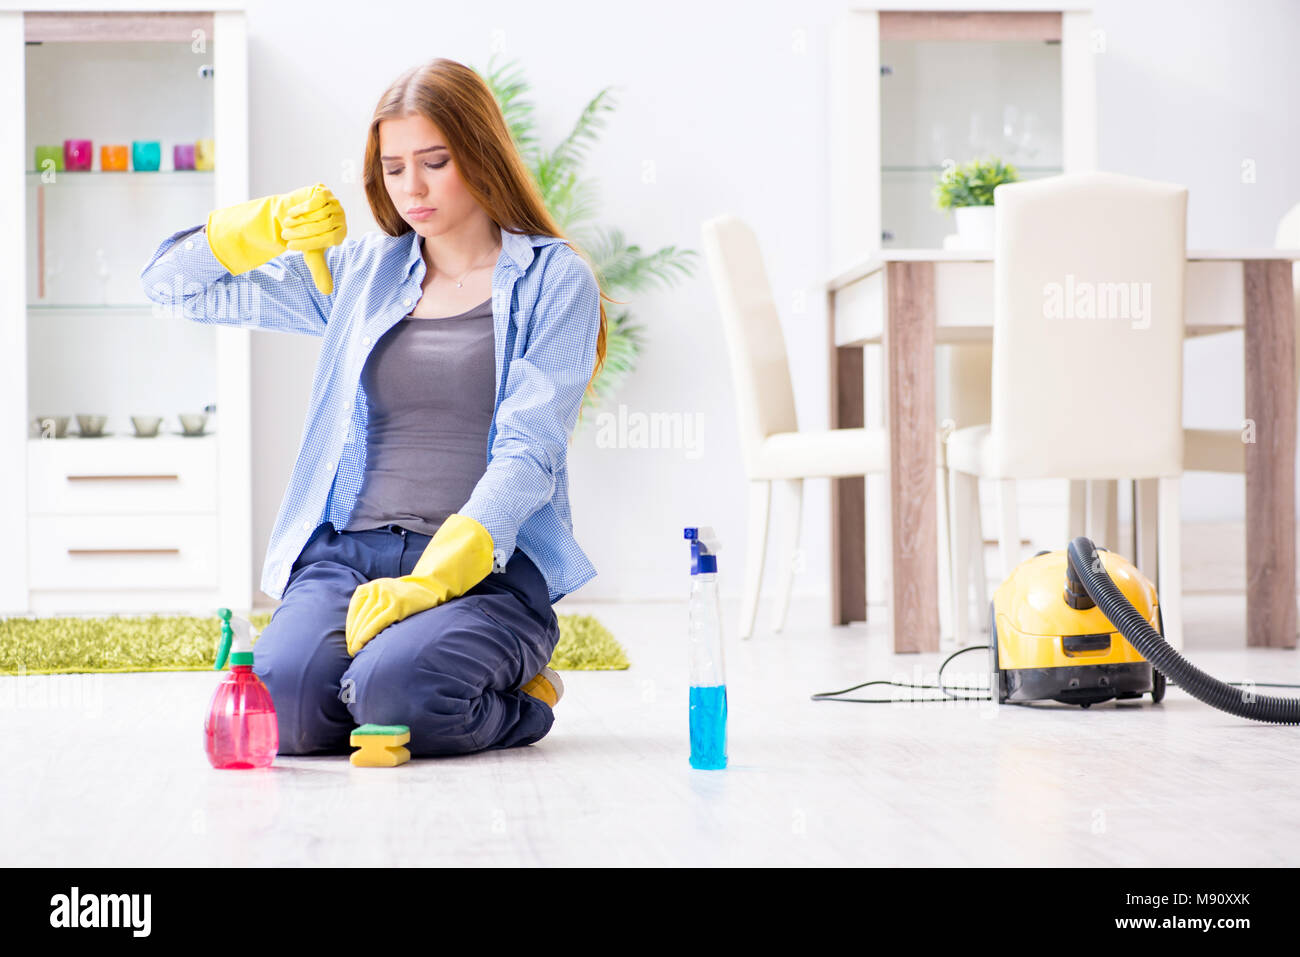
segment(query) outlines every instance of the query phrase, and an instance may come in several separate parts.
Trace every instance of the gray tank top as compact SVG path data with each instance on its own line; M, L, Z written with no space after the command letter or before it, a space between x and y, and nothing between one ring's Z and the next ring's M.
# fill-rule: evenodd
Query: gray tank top
M490 299L459 315L433 319L405 316L380 339L368 356L361 378L368 405L367 454L362 487L344 530L357 531L398 524L409 530L433 536L447 517L465 504L486 469L487 438L495 402L494 332Z

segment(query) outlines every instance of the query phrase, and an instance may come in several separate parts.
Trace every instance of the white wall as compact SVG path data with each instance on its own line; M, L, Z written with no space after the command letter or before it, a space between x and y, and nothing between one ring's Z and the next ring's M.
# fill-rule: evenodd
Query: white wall
M468 4L388 3L362 18L355 3L259 2L249 4L253 195L284 191L320 179L341 196L353 234L374 228L356 174L368 118L383 87L406 66L442 55L483 68L495 44L519 59L531 82L544 138L553 143L602 86L619 86L619 104L588 167L601 186L605 219L647 250L670 244L698 249L700 221L725 211L744 217L759 233L787 339L801 427L827 426L824 312L818 292L826 250L826 24L847 5L839 2L712 4L667 0L638 7L577 2ZM1294 175L1300 140L1292 109L1300 80L1300 4L1284 1L1163 3L1102 0L1094 8L1107 45L1098 60L1099 158L1104 169L1178 181L1190 186L1190 246L1271 246L1276 221L1300 196ZM723 591L738 595L744 542L745 493L725 351L703 262L695 279L636 302L636 315L651 331L640 369L619 398L631 412L702 414L700 450L598 447L594 416L576 439L570 455L575 531L601 574L574 598L683 597L689 558L680 529L690 523L713 524L723 538ZM268 333L254 336L254 488L256 573L296 453L318 342ZM1188 378L1220 377L1215 387L1187 392L1188 420L1233 427L1241 416L1240 342L1233 353L1219 345L1189 346ZM828 594L828 488L825 479L806 483L804 529L807 564L795 587L805 595ZM1186 520L1242 517L1242 479L1189 476L1184 487ZM1241 183L1242 160L1255 160L1258 182Z

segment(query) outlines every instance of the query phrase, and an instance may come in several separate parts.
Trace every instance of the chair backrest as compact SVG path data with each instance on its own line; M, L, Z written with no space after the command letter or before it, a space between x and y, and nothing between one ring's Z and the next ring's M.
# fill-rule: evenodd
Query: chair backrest
M1285 249L1300 249L1300 203L1296 203L1280 220L1275 237L1275 247ZM1297 394L1300 394L1300 260L1293 264L1293 294L1295 307L1297 328L1296 343L1296 372Z
M1184 302L1186 187L1098 171L1002 185L995 188L995 301L991 438L993 463L1002 477L1091 479L1146 478L1181 475L1183 464L1182 377Z
M754 471L761 442L770 434L797 431L797 419L785 342L756 237L747 225L732 215L722 215L703 222L702 238L727 342L747 473Z

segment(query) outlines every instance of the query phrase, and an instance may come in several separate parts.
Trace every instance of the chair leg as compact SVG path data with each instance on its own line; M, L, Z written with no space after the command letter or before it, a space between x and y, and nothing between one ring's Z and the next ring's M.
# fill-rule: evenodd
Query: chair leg
M1102 530L1105 537L1107 548L1123 552L1122 545L1119 540L1119 515L1118 500L1119 480L1108 480L1103 483L1103 496L1105 504L1104 519Z
M953 558L957 553L951 548L951 521L949 513L949 470L941 464L936 470L936 491L938 554L939 559L938 576L940 643L941 648L953 647L954 633L953 567Z
M799 569L800 559L800 540L803 486L803 478L777 480L775 484L781 504L774 509L782 530L780 542L782 550L776 594L777 602L773 630L780 633L786 620L794 576Z
M1019 562L1020 550L1015 479L1005 478L998 480L999 496L999 550L1003 579L1010 577Z
M749 638L753 630L765 563L771 489L771 483L766 480L751 480L749 484L748 531L740 633L740 638Z
M1166 642L1179 652L1183 650L1183 627L1181 581L1181 536L1180 477L1163 477L1158 479L1158 579L1157 594Z
M966 493L970 519L970 548L969 552L970 574L974 586L975 602L974 606L976 627L979 632L985 633L989 631L988 610L991 600L988 582L979 480L977 476L972 476L966 487Z
M964 647L968 641L970 624L969 591L968 573L971 567L971 543L972 527L969 486L974 483L978 494L978 477L949 469L949 511L952 528L950 565L952 582L951 595L951 615L954 641L957 647Z
M1117 532L1113 537L1111 533L1112 523L1117 527L1117 497L1113 497L1116 483L1112 480L1093 479L1086 482L1087 490L1087 515L1085 535L1091 539L1095 545L1104 547L1112 551L1117 550Z
M1158 503L1158 479L1137 479L1133 482L1135 495L1134 518L1135 536L1134 561L1139 570L1152 582L1157 582L1159 573L1157 539L1157 531L1159 526Z
M864 477L864 486L867 502L864 518L865 526L867 572L865 586L868 620L888 622L891 604L885 597L892 595L893 558L892 543L891 491L888 473L876 472ZM872 620L872 601L882 602L884 602Z
M1138 480L1134 479L1128 482L1126 495L1129 506L1129 511L1131 518L1128 534L1124 538L1122 544L1123 554L1128 557L1136 564L1138 557Z
M1075 537L1087 534L1087 482L1083 480L1069 480L1069 507L1065 539L1067 543Z

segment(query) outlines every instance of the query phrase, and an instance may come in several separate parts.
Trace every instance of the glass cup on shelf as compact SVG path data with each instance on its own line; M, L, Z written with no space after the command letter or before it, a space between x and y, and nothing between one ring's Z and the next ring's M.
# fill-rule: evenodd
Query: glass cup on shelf
M163 416L131 416L131 420L137 437L157 437L159 428L163 420Z
M92 141L88 139L65 139L63 144L64 154L64 165L67 170L74 171L87 171L91 169L93 156L92 151Z
M990 151L990 139L988 135L983 113L977 110L971 113L969 121L969 132L967 146L971 157L982 158Z
M103 431L107 420L107 415L87 414L77 414L76 418L79 426L79 435L84 438L102 437L107 434Z
M64 152L63 147L56 145L36 145L35 150L35 161L34 170L43 173L49 171L59 172L64 170Z
M128 147L124 144L106 144L101 146L101 171L126 171L128 167Z
M159 141L132 141L132 168L137 171L157 171L160 167L161 147Z
M196 141L194 155L194 169L199 170L210 170L214 169L215 153L215 147L213 138L204 138Z
M1025 161L1032 160L1040 151L1038 144L1037 119L1036 114L1027 111L1024 116L1017 140L1017 149Z
M70 417L65 415L63 416L38 416L33 421L33 436L43 438L65 438Z
M946 125L942 123L932 123L930 130L930 150L932 166L942 168L946 162L953 159L950 138Z

